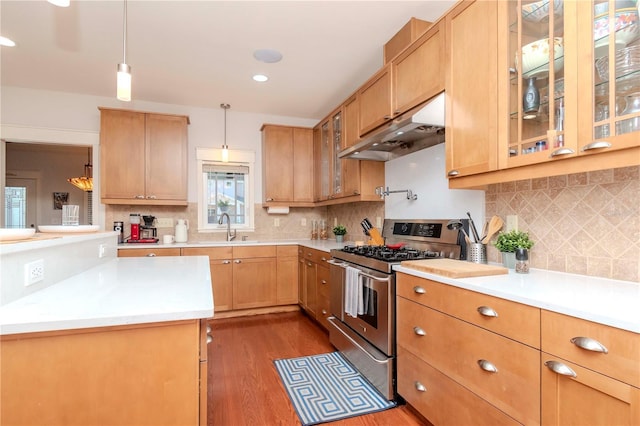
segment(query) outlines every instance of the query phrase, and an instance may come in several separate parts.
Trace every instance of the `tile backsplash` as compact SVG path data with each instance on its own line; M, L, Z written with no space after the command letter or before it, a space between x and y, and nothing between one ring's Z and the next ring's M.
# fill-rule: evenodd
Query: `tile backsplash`
M622 168L489 185L486 192L486 218L497 215L505 219L507 215L518 215L518 229L528 232L535 244L530 253L530 265L536 268L638 282L640 277L640 166ZM500 253L490 244L488 255L490 262L501 262Z

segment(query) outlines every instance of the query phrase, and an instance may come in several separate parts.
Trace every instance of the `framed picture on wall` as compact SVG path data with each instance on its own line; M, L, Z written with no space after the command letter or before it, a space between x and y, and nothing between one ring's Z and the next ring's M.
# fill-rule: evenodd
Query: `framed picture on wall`
M62 210L62 206L68 203L69 192L53 192L53 198L54 210Z

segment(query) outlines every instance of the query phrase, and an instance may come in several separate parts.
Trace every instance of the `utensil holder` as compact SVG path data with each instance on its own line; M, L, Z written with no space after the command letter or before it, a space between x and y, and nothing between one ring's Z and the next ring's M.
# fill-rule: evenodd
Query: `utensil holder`
M467 243L467 261L475 263L487 264L487 249L485 244L479 243Z

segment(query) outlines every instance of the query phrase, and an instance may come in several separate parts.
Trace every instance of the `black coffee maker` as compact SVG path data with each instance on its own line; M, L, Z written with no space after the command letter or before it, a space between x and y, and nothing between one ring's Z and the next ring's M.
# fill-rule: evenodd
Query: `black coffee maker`
M143 215L142 218L145 224L140 227L140 236L142 239L155 238L157 237L157 229L154 225L155 220L155 216Z

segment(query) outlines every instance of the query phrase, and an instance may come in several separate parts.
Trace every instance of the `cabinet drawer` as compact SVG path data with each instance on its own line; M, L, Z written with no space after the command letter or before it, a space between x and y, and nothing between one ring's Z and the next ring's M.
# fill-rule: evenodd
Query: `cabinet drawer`
M166 256L180 256L180 248L147 248L143 249L124 249L118 250L118 257L143 257Z
M406 350L402 346L398 346L397 369L397 390L400 395L434 425L452 426L467 425L487 426L502 425L518 425L519 423L481 398Z
M232 257L232 247L213 247L191 248L182 248L182 256L208 256L210 260L231 259Z
M303 248L303 254L305 259L317 264L329 265L325 264L331 257L329 253L319 250L312 249L308 248Z
M543 310L541 318L542 346L543 351L560 357L637 387L640 387L640 335L632 332L552 312ZM598 342L606 348L607 353L584 349L572 343L572 339L578 337L588 338Z
M234 259L243 258L263 258L276 257L277 255L276 246L243 246L241 247L235 246L232 247L233 255Z
M398 343L439 370L517 420L525 424L538 424L540 419L540 352L530 347L403 298L397 298L397 335ZM496 368L495 372L488 371L492 366Z
M402 273L397 273L397 294L408 299L456 317L489 330L536 348L540 348L540 309L499 298ZM491 316L494 312L496 316Z

